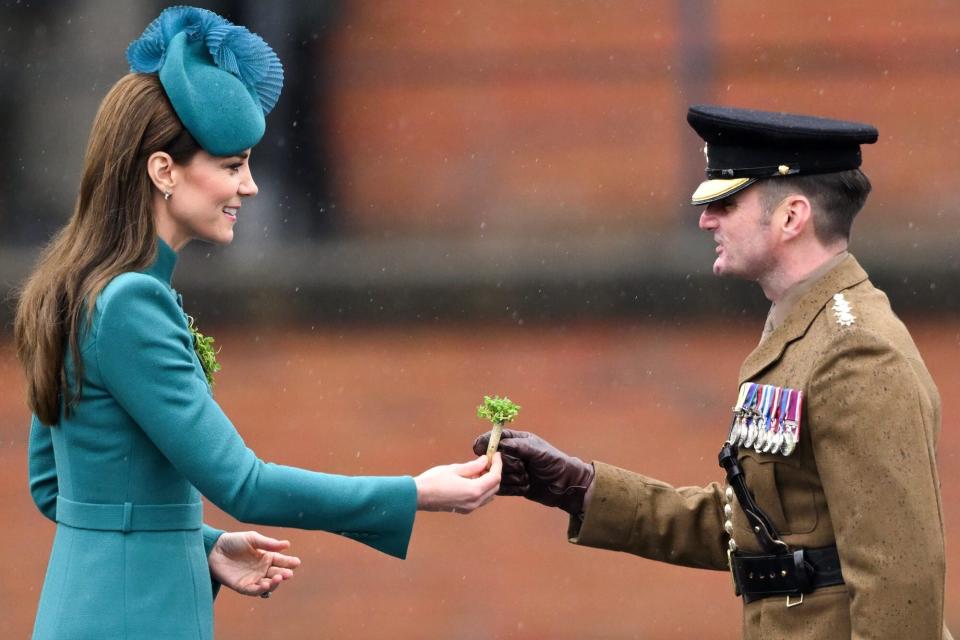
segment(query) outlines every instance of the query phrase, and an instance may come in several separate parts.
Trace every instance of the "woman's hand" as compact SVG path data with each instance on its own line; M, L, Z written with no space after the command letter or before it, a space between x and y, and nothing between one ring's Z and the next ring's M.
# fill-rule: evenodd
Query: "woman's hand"
M428 511L451 511L459 513L469 513L491 501L499 488L502 468L501 454L495 453L490 470L485 472L487 460L485 455L466 463L437 466L427 470L415 478L417 489L417 509Z
M220 584L244 595L265 597L279 586L282 581L292 578L293 572L300 564L300 558L279 553L290 546L289 541L283 541L264 536L254 531L245 532L227 532L220 536L208 558L211 574Z

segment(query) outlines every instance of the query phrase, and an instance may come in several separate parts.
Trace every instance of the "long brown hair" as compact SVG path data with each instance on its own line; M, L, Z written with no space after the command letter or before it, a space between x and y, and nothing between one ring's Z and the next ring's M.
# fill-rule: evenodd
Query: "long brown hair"
M166 151L178 165L188 163L199 148L175 114L156 75L129 74L120 79L106 95L96 115L87 146L78 198L71 218L41 253L37 267L22 288L16 310L15 335L17 354L26 375L29 406L43 424L53 425L59 422L61 399L67 412L82 392L83 369L78 346L84 321L91 320L96 298L110 280L123 272L146 269L156 257L156 234L152 203L154 186L147 172L147 159L153 152ZM71 386L65 371L67 347L72 357L75 384Z

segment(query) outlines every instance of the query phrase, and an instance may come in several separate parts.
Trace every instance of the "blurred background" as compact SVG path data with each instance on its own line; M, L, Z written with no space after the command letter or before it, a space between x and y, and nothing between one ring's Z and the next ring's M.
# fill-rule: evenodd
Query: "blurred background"
M266 460L352 474L415 474L432 465L468 459L473 437L485 428L473 415L484 394L508 395L523 406L518 426L537 431L566 451L647 473L679 486L721 480L714 455L726 433L739 364L759 339L767 303L757 286L712 278L713 241L696 229L698 211L686 204L703 171L702 145L684 121L688 104L706 102L859 120L878 126L880 143L864 148L864 167L875 189L854 228L853 250L911 328L944 397L939 457L948 537L947 622L960 630L958 425L960 261L956 195L960 127L960 4L946 0L774 3L743 0L553 1L195 2L249 27L274 47L285 65L285 91L251 160L260 195L243 206L232 247L189 246L173 280L200 327L221 346L217 398L254 450ZM569 546L563 514L517 500L499 499L474 515L418 514L409 560L399 562L329 534L260 528L291 540L305 565L269 602L223 593L216 604L218 637L497 638L739 638L740 610L727 574L665 566L631 556ZM166 4L93 0L42 2L0 2L0 379L0 519L5 528L9 564L0 583L0 635L28 637L54 531L29 501L25 465L28 411L10 336L14 295L42 246L71 213L89 126L103 94L128 69L123 52ZM210 506L209 521L227 528L246 528Z

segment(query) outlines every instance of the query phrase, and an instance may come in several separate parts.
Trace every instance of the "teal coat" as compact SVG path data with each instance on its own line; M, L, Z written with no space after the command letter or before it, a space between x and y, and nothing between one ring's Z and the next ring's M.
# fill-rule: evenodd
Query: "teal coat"
M59 426L47 427L32 420L29 454L30 490L40 511L58 524L37 614L34 639L82 639L125 638L204 639L213 638L213 591L206 557L221 532L202 525L201 494L236 519L250 523L330 531L354 539L395 557L405 557L416 509L416 489L412 477L350 477L324 474L263 462L246 445L213 398L193 348L187 320L170 281L176 261L176 253L161 241L156 262L144 273L125 273L110 281L96 301L92 322L79 343L84 367L82 396L68 417L62 410Z

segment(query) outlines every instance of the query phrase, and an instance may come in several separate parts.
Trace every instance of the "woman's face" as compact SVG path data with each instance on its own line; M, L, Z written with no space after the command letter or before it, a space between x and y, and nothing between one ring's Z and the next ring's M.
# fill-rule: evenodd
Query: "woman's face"
M234 238L233 228L238 219L243 198L257 194L258 188L253 180L249 165L250 149L236 155L223 157L213 156L202 150L198 151L187 164L174 166L171 172L175 184L170 198L164 201L165 211L161 211L158 229L166 229L169 238L165 238L174 250L178 250L192 239L196 239L218 244L229 244Z

